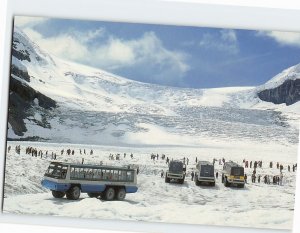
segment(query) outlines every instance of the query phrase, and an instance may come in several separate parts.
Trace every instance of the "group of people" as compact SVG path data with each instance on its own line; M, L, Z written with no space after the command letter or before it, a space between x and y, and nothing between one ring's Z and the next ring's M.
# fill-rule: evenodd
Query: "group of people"
M66 149L62 149L61 151L61 155L65 155L63 154L66 153L66 155L75 155L75 153L76 153L74 149L72 151L69 147L68 149L64 150ZM79 153L80 155L84 154L84 155L88 154L86 151L86 149L79 149ZM89 153L89 155L93 155L93 153L94 153L92 149L91 149Z
M109 158L109 160L120 160L120 154L115 154L115 155L110 153Z
M18 154L20 154L21 149L20 145L16 145L18 146L15 146L15 152ZM10 145L9 147L8 145L7 152L10 153L11 149L12 149Z
M251 169L252 168L252 164L254 169L251 176L251 181L252 183L256 183L256 178L257 180L257 182L260 183L262 178L265 185L266 184L283 185L284 176L283 174L284 166L278 162L276 163L276 167L279 171L279 175L269 175L267 174L263 175L259 174L257 177L257 167L262 168L262 161L253 161L255 162L250 161L250 163L246 160L244 158L243 162L245 166L245 168L249 168L249 164ZM293 164L293 172L295 172L297 168L297 163L295 164ZM273 169L273 163L272 160L269 164L269 168ZM289 165L287 165L287 171L290 172L291 172L291 166ZM245 173L245 181L247 184L247 176Z
M258 168L256 167L262 168L262 161L250 161L250 164L249 161L244 159L243 162L245 168L250 168L248 167L252 168L253 165L254 169Z
M25 154L27 155L31 155L32 157L49 158L49 157L53 160L57 160L57 156L56 152L48 152L48 150L44 150L44 151L40 149L39 150L36 148L31 146L27 146L25 149ZM70 155L74 155L76 154L75 150L67 149L62 149L60 152L61 155L65 155L63 154ZM19 155L21 154L21 145L16 145L15 148L15 153ZM85 149L83 150L79 149L79 153L82 154L82 153L86 154L86 150ZM10 145L7 148L7 152L10 153L12 148ZM92 155L93 155L93 150L90 150L89 154Z
M50 155L52 160L57 160L57 156L56 153L52 152L48 156L48 150L47 149L44 153L42 150L38 150L37 148L34 148L30 146L27 146L25 150L25 154L30 155L33 157L38 157L43 158L43 156L46 158L48 158Z
M253 168L253 171L251 175L251 182L254 183L258 182L259 183L263 182L266 184L271 184L282 185L284 176L283 175L284 165L277 162L275 166L279 171L279 175L273 175L261 174L257 175L257 168L262 168L263 162L261 161L249 161L244 158L243 162L244 168ZM48 158L50 155L52 160L57 160L57 154L54 152L48 153L48 151L37 150L39 149L29 146L25 148L25 153L33 157ZM154 161L161 159L166 161L166 164L169 164L172 159L171 159L164 154L158 155L160 154L151 153L150 159ZM74 149L72 151L69 147L68 149L61 149L61 155L67 154L65 155L75 155L76 153ZM120 160L121 155L119 153L115 154L109 154L109 160ZM286 166L287 171L289 172L293 171L294 173L297 169L297 163L295 164ZM79 149L79 155L86 154L93 155L94 151L92 149L87 152L86 149ZM219 161L219 165L224 165L226 161L225 158L219 159L218 160L214 158L213 161L213 165L217 161ZM15 149L16 154L21 154L21 146L16 144ZM184 164L189 165L190 160L188 157L184 157L180 160L182 160ZM194 179L195 173L193 170L190 174L192 182ZM244 174L245 183L248 183L248 177L246 173ZM269 168L273 168L274 164L273 162L269 162ZM9 154L12 148L12 147L9 144L7 150ZM215 174L216 179L218 179L219 174L218 171ZM161 177L164 177L164 172L162 169L161 173ZM133 159L133 155L132 152L129 156ZM198 159L196 156L195 161L197 165ZM124 152L124 159L128 155L125 153ZM82 158L82 163L84 163L84 158Z
M162 154L161 156L158 154L156 154L152 153L151 156L151 160L153 160L154 161L159 159L160 158L163 160L165 160L166 157L165 154Z

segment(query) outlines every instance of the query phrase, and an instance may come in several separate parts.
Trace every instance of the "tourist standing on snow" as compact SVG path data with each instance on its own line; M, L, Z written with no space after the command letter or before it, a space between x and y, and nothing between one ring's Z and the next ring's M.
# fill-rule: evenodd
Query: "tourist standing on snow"
M279 179L280 186L281 185L282 187L283 183L283 173L281 171Z
M283 169L283 165L281 163L280 167L280 171L281 173Z
M194 179L194 174L195 176L194 171L192 171L191 176L191 181L195 180Z
M252 175L252 183L255 183L256 177L254 173Z

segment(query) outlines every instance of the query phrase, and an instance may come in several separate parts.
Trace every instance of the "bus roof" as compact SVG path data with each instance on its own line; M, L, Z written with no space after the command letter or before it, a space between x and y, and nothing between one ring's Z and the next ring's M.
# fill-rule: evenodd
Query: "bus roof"
M242 167L242 166L232 161L231 161L224 163L232 167Z
M126 171L130 170L134 170L133 168L129 167L129 168L125 166L123 167L114 166L108 165L103 165L87 164L80 164L74 163L58 162L51 162L51 164L68 165L69 165L73 167L82 168L87 168L96 169L100 168L109 169L128 170Z
M210 166L214 165L210 162L208 161L199 161L198 164L201 165L212 165Z

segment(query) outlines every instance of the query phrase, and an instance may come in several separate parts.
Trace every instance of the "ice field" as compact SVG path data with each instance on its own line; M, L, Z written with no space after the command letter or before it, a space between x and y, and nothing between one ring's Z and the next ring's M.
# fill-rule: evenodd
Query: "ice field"
M287 165L291 166L296 163L297 146L288 146L272 144L262 144L241 142L234 144L216 142L212 141L209 146L197 147L173 147L169 146L159 147L117 147L101 146L39 143L35 142L9 142L12 148L8 154L6 162L4 212L9 213L40 215L67 216L83 218L92 218L157 222L200 224L281 229L291 229L293 219L295 182L296 172L287 172ZM81 194L80 200L74 201L53 198L51 192L41 187L40 183L44 173L51 159L50 153L57 153L57 161L76 162L80 163L83 157L86 164L100 164L101 160L106 165L139 165L138 183L139 191L134 194L127 194L125 201L116 201L110 202L88 197L87 194ZM196 156L200 160L212 161L213 158L231 160L242 164L243 159L255 161L262 160L263 164L262 168L257 168L257 175L279 175L279 170L275 167L269 168L270 161L284 165L284 179L283 186L263 184L263 178L260 183L251 183L252 169L246 167L245 171L248 176L248 183L244 189L232 187L226 188L221 182L221 173L222 167L217 160L215 168L220 174L215 187L197 186L191 179L190 173L195 167ZM189 158L189 163L187 167L187 176L183 185L172 183L168 185L160 175L161 171L167 169L166 161L160 158L154 161L150 157L151 153L164 154L171 159L178 159ZM40 158L25 154L25 148L30 145L43 151L48 151L48 157ZM75 151L75 155L60 155L60 150L69 148ZM121 154L121 160L109 160L109 154ZM21 145L21 155L15 154L14 145ZM87 155L80 155L79 149L86 149ZM93 155L88 154L91 148L95 151ZM133 159L128 155L133 152Z

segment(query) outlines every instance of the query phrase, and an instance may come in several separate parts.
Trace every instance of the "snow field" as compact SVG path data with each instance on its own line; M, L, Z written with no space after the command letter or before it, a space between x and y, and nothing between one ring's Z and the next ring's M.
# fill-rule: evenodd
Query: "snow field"
M210 147L124 147L58 144L27 142L9 142L12 148L6 160L4 211L8 213L27 214L42 214L46 215L123 220L134 220L141 221L216 225L283 229L291 229L293 217L295 184L296 172L287 172L287 165L291 166L296 163L297 146L286 147L275 145L235 143L235 145L221 144ZM134 194L128 194L124 202L108 202L93 198L88 198L87 194L82 194L80 200L72 201L65 199L54 199L50 191L41 187L40 182L50 161L52 152L57 154L58 161L73 162L81 163L83 157L86 164L100 164L101 160L104 164L120 166L131 164L139 166L140 172L138 176L138 192ZM232 187L226 188L221 182L222 165L216 162L215 169L220 173L215 187L197 186L191 180L190 172L195 169L195 160L197 156L198 160L212 161L213 158L231 160L242 164L243 159L250 160L263 160L263 169L257 168L257 174L279 175L279 171L276 167L272 169L268 167L270 161L282 163L284 167L284 186L250 183L252 168L245 169L248 176L248 183L244 189ZM171 159L189 158L189 164L187 168L187 176L184 185L174 183L166 184L160 176L161 170L166 171L167 167L165 161L160 159L154 161L150 159L151 153L158 154L164 154ZM44 152L48 149L48 158L33 157L25 154L25 148L29 145ZM75 155L60 155L60 150L69 148L75 150ZM109 154L121 153L121 161L109 160ZM14 150L15 145L21 145L21 155L16 154ZM86 149L86 155L80 155L79 149ZM91 148L94 152L93 156L88 154ZM130 152L134 155L133 159L129 158Z

